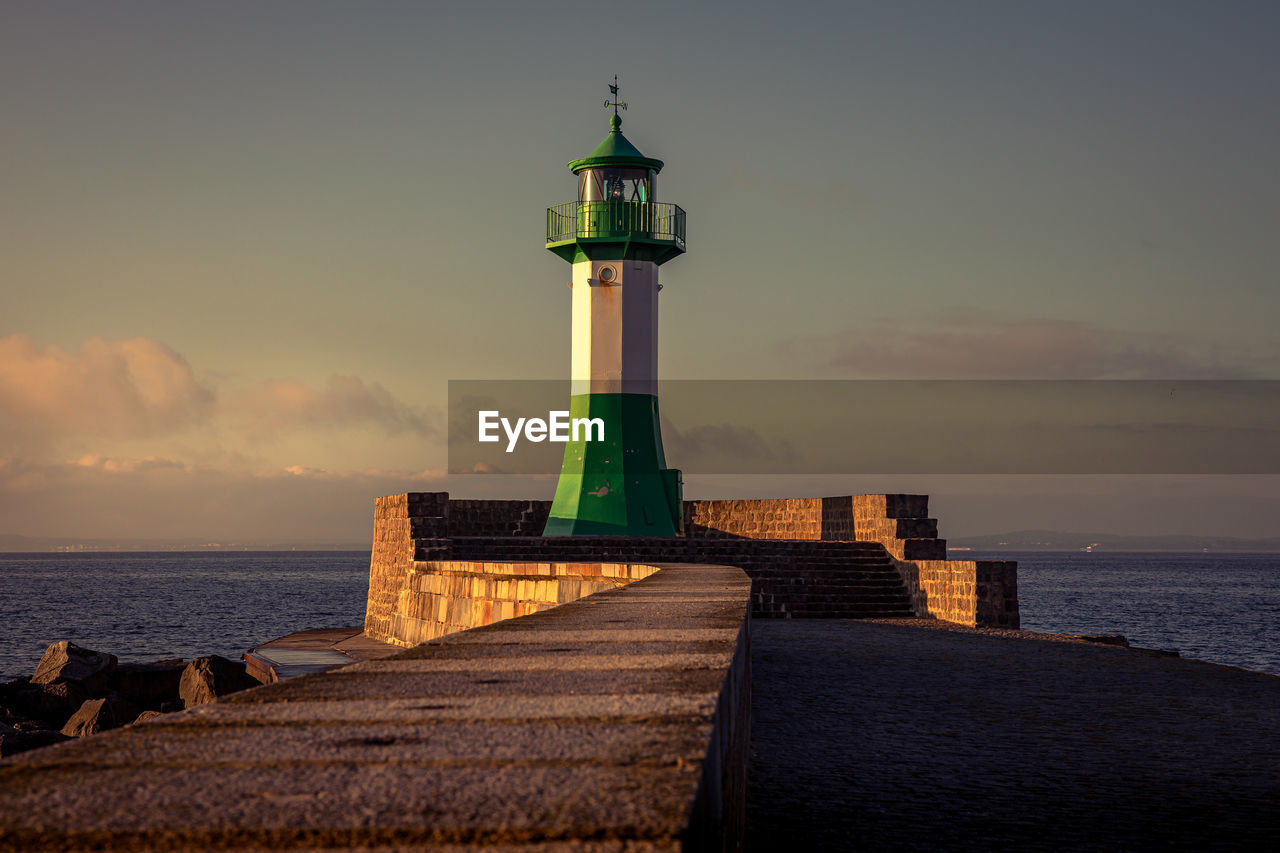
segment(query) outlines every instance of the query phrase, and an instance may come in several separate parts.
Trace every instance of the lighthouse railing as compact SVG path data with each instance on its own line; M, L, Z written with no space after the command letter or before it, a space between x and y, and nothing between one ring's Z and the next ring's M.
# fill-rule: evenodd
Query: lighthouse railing
M685 212L677 205L669 203L609 201L575 201L549 208L547 212L547 244L579 239L639 239L673 243L683 248L685 244Z

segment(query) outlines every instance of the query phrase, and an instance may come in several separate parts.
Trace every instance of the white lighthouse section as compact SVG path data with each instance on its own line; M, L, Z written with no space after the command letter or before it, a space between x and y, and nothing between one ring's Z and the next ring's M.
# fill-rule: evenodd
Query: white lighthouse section
M572 299L572 352L571 373L572 395L618 393L657 395L658 268L652 261L584 261L573 264Z

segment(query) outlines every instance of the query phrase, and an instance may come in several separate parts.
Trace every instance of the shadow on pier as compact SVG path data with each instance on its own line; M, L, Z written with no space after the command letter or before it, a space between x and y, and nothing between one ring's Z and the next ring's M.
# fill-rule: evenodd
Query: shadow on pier
M753 738L748 800L748 850L1165 850L1270 849L1280 831L1280 678L1228 667L1004 630L966 629L923 620L912 623L844 621L757 621L753 627Z

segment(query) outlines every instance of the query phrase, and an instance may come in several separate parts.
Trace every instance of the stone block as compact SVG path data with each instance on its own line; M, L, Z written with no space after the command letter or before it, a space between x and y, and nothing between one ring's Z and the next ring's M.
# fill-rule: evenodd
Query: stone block
M135 705L118 696L113 694L106 697L86 700L61 729L61 734L70 737L83 737L125 725L135 719L139 713Z
M414 517L431 516L448 518L450 501L447 492L410 492L405 495L405 500L408 517Z
M179 694L186 708L213 702L221 696L258 686L259 682L247 673L245 665L216 655L196 657L184 669L180 681Z
M0 759L33 749L61 742L70 739L66 736L56 731L42 729L28 730L19 729L0 723Z
M131 663L118 665L111 678L111 686L114 691L137 706L145 708L158 708L162 703L179 700L179 687L186 664L180 660L149 663Z
M78 684L91 694L106 690L110 677L117 664L116 656L83 648L66 640L50 645L41 659L31 681L38 684L50 684L56 682L68 682Z
M902 551L900 559L909 560L945 560L947 556L946 541L939 539L909 539L901 541Z

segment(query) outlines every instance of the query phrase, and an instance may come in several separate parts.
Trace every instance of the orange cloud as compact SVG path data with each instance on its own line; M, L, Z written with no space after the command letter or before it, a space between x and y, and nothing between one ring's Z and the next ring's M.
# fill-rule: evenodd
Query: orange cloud
M176 470L189 473L193 470L192 466L178 461L153 456L149 456L139 459L114 457L90 453L68 463L79 467L99 470L110 473L130 473L163 470Z
M99 435L155 435L196 420L209 413L215 402L215 392L196 378L190 365L176 352L161 343L143 338L119 341L90 338L74 353L55 346L39 348L28 335L16 334L0 339L0 416L4 433L35 433L89 431Z
M384 435L439 436L439 412L403 402L381 385L348 375L332 375L321 388L293 379L272 379L241 389L220 388L203 373L200 378L183 356L158 341L142 338L119 341L90 337L76 351L37 346L30 336L17 334L0 339L0 452L50 459L74 457L80 467L138 466L139 461L121 462L117 455L143 456L153 467L166 456L191 457L193 447L202 447L205 455L225 455L258 445L271 438L320 440L328 432L352 428L375 431ZM82 460L96 459L88 450L108 452L92 466ZM162 441L180 438L186 444L169 446Z

